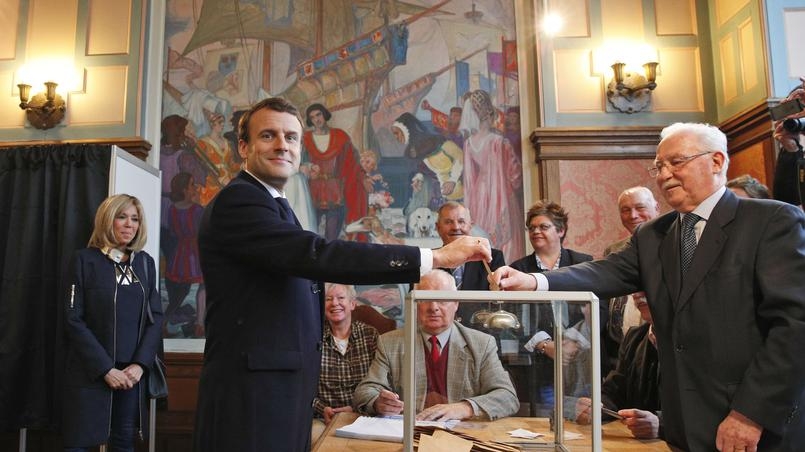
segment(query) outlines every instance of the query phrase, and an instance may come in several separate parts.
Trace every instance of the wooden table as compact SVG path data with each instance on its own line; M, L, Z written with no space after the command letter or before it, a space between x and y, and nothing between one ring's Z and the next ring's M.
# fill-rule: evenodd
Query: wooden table
M494 421L465 421L456 426L456 430L483 440L512 441L523 441L509 436L506 432L519 428L544 434L549 438L545 441L552 441L553 436L549 429L549 422L547 418L508 417ZM355 413L339 413L327 427L312 448L312 452L400 452L404 449L401 443L380 442L336 437L335 430L351 423L359 416ZM625 426L619 422L604 423L602 435L604 452L638 451L643 452L667 452L672 450L663 440L636 440ZM584 433L584 438L564 442L565 446L570 450L587 451L591 450L591 442L589 432L590 426L580 426L566 421L565 431Z

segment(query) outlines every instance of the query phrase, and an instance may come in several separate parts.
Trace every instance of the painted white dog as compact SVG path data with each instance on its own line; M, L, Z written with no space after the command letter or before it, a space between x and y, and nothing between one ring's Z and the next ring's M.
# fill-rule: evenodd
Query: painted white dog
M415 238L432 237L436 237L435 226L436 213L425 207L419 207L409 214L407 222L409 235Z

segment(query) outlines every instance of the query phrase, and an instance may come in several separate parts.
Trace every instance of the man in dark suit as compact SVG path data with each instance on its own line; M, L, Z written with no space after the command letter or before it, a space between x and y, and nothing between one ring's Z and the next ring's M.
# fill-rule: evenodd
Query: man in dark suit
M299 169L302 122L296 107L282 99L270 98L257 104L242 116L239 131L239 153L245 161L245 169L221 191L205 209L199 234L201 263L207 289L206 340L204 363L200 381L194 444L195 451L304 451L310 448L310 429L321 358L323 296L319 280L343 283L400 283L417 281L420 275L435 267L456 266L468 259L491 259L489 245L485 239L466 237L438 250L420 249L404 246L385 246L325 239L302 229L283 195L284 184Z
M653 167L649 170L673 211L639 226L627 247L601 260L541 274L520 273L504 266L490 278L504 289L594 290L602 298L645 290L654 323L662 369L661 398L666 441L687 450L795 451L805 445L805 362L801 352L805 332L805 213L793 206L769 200L741 199L725 188L728 161L726 136L714 127L701 124L675 124L663 130Z
M469 235L472 225L471 215L468 209L459 202L449 201L440 206L437 213L436 230L444 245L451 243L461 237ZM444 269L453 274L458 290L489 290L489 286L486 269L482 262L468 262L455 268ZM474 312L483 307L476 303L460 304L456 315L457 320L466 326L471 326L470 321ZM492 248L492 260L489 266L492 271L505 265L504 255L500 250Z

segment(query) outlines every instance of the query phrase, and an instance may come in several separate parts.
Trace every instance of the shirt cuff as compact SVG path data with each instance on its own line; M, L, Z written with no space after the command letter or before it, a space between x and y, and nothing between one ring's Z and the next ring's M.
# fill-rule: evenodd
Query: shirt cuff
M433 270L433 253L432 249L426 248L419 248L420 252L420 257L421 261L420 268L420 276L423 276Z
M473 411L473 417L477 417L481 415L482 411L478 404L473 400L471 399L463 399L463 400L468 402L471 406Z
M536 290L545 291L549 290L549 286L547 278L541 273L530 273L535 278L536 282Z

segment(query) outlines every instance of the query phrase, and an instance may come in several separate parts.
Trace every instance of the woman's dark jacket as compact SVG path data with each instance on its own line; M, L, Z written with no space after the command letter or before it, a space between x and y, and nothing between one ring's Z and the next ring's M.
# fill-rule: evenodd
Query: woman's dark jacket
M97 248L86 248L75 252L65 303L67 346L64 399L64 412L62 432L65 446L89 446L105 443L109 435L112 403L112 391L103 378L115 365L116 305L117 286L114 262ZM160 344L163 317L159 292L156 287L157 275L153 258L142 250L129 256L131 267L143 289L144 299L140 316L137 346L131 362L140 364L145 371L136 389L140 395L140 405L138 425L143 432L147 378Z
M537 326L531 334L537 331L545 331L553 337L555 333L551 304L542 304L533 312L539 315L532 315L531 324ZM553 384L554 373L553 366L553 360L543 354L537 354L533 357L537 371L537 383L540 387ZM593 261L593 256L562 247L559 262L560 268L584 262ZM510 264L511 267L526 273L543 273L542 269L537 266L535 253L532 253ZM568 306L569 317L566 321L568 326L574 325L579 322L584 320L580 305L572 304ZM605 313L602 311L602 319L606 319ZM524 337L523 341L527 341L530 337ZM542 404L547 402L541 399Z

